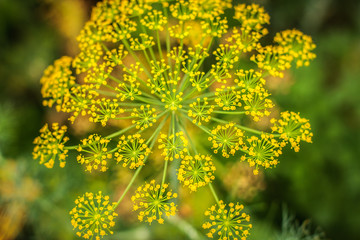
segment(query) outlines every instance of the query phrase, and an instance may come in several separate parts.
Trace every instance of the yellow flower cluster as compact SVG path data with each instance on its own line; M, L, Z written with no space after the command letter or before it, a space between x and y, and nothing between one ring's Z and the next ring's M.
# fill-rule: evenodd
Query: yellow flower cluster
M310 143L312 142L312 138L313 134L311 131L309 120L300 117L299 113L291 112L286 111L281 113L281 119L272 119L271 121L273 124L272 131L280 134L280 137L283 141L283 145L289 142L294 151L298 152L300 148L299 145L301 140Z
M238 203L235 204L233 203L226 204L221 201L220 200L218 205L214 205L208 209L205 213L207 220L202 226L205 229L209 229L207 236L210 238L216 238L220 240L245 240L249 234L249 229L252 229L252 224L247 223L250 221L250 216L242 211L244 206Z
M94 239L98 240L108 234L113 234L113 231L109 230L115 225L114 219L118 214L114 212L116 203L109 203L109 196L104 196L100 190L97 194L89 193L88 192L83 195L78 197L75 201L76 206L70 211L71 218L71 223L76 231L77 236L82 237L86 239Z
M201 126L202 122L209 122L209 121L211 118L211 114L213 111L214 106L210 105L206 98L203 99L197 98L196 101L188 105L191 109L188 112L188 116L193 118L193 120L192 122L197 124Z
M256 167L253 171L255 175L257 175L259 166L266 168L272 168L270 167L275 166L279 163L277 159L282 152L281 142L280 144L272 135L262 134L260 138L253 136L247 139L246 143L247 143L243 149L248 154L242 156L241 160L245 161L245 160L249 162L250 167Z
M207 153L198 153L198 149L205 151L211 148L218 157L218 164L223 164L223 159L232 157L247 162L257 175L260 168L271 168L277 165L283 147L288 144L297 152L300 141L311 142L312 133L309 122L293 112L282 112L280 118L271 120L272 128L264 132L242 125L268 117L274 105L266 84L267 76L282 77L291 66L306 66L316 57L313 52L315 45L310 37L297 30L286 30L276 34L271 45L262 45L262 39L268 32L266 25L270 23L270 18L265 9L255 4L239 4L233 7L231 0L181 0L177 1L159 0L104 0L97 4L77 39L80 52L74 57L62 57L45 70L41 83L42 87L43 105L68 114L71 124L81 115L110 134L103 137L95 133L82 140L79 146L64 146L68 139L64 135L66 128L53 125L53 132L46 126L42 129L40 137L35 139L34 158L51 168L57 158L63 168L68 151L77 149L81 153L77 159L89 172L93 170L106 171L109 167L108 161L114 159L123 166L135 171L134 176L116 206L121 202L148 159L156 154L155 148L160 149L164 165L162 183L156 185L154 180L138 188L133 198L135 210L140 210L139 220L151 223L155 220L162 224L164 215L175 215L176 204L168 202L178 195L167 190L166 177L174 175L176 169L178 180L192 191L207 184L217 200L216 194L211 184L215 177L215 166ZM241 213L242 205L218 202L219 208L213 207L205 214L212 220L204 225L210 231L208 236L216 236L222 239L246 239L250 225L243 225L250 217ZM81 232L81 236L90 238L94 232L87 224ZM224 13L229 9L233 9L233 16ZM117 145L111 141L118 138ZM201 141L206 138L210 141Z
M40 136L36 137L33 142L36 146L34 147L33 154L33 159L39 159L39 163L44 165L48 168L52 168L56 160L59 160L60 167L65 167L66 162L65 160L67 156L68 150L64 148L64 144L70 139L64 136L67 130L66 126L59 127L59 123L52 123L52 132L49 128L47 123L40 129Z
M139 211L138 219L142 221L144 220L150 224L154 221L156 221L161 224L165 223L163 217L165 216L169 217L175 215L177 208L174 202L171 201L172 199L177 198L177 193L172 193L172 190L167 190L169 184L156 184L154 179L149 182L139 187L138 187L135 193L130 199L134 202L133 209L135 211Z
M118 163L122 162L122 166L124 167L128 166L130 169L134 169L144 164L145 157L151 152L146 143L145 144L145 139L142 139L140 134L135 134L133 135L129 135L126 137L125 135L121 136L119 141L118 144L118 151L113 155L115 156Z
M53 65L49 66L44 72L43 76L40 81L42 85L41 91L42 97L47 99L42 102L44 106L52 107L56 103L56 110L59 111L63 108L63 105L67 102L70 95L70 90L75 84L75 78L72 74L70 69L72 62L72 58L65 56L55 61Z
M80 141L82 142L77 149L78 152L84 152L85 155L80 154L77 158L78 162L86 165L86 171L99 170L104 172L108 169L107 165L107 161L112 158L112 154L108 150L107 146L110 141L109 139L106 139L97 134L93 134L88 137Z
M299 67L304 65L307 66L309 65L311 60L312 60L317 56L312 52L315 48L315 44L312 41L312 37L305 35L298 30L294 29L292 30L286 30L276 34L274 38L274 42L278 43L281 47L285 48L287 53L293 58L292 61L296 61L296 66Z
M237 128L233 122L223 125L219 125L214 129L211 132L211 136L207 139L212 142L212 148L214 149L214 153L217 153L220 148L221 150L223 158L224 157L229 158L230 154L234 155L236 151L238 151L243 143L243 131Z
M188 151L187 147L188 143L188 140L184 137L184 133L183 132L179 132L170 135L168 136L162 133L158 141L160 143L158 147L159 149L163 149L163 151L162 155L165 156L164 160L169 160L171 161L175 159L183 159L185 155Z
M141 105L139 109L135 108L134 108L132 114L131 112L131 116L137 118L136 119L132 120L133 125L134 124L136 124L136 128L139 129L143 130L149 127L152 127L154 123L156 123L157 114L156 113L155 114L156 110L155 108L150 108L150 106L149 104L145 106L143 105Z
M199 155L192 156L188 155L181 162L180 167L178 171L178 180L184 184L184 186L189 187L190 191L196 191L200 187L204 186L216 178L213 175L216 169L212 161L211 156Z
M245 4L242 4L235 6L235 12L234 19L235 19L239 20L242 27L249 29L254 30L258 32L264 31L263 25L268 24L270 24L270 17L265 11L265 9L256 4L247 5Z

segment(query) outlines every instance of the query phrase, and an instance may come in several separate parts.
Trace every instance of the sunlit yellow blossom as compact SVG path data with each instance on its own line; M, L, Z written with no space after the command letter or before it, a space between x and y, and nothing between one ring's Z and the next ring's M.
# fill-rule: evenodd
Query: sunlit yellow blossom
M266 46L259 49L258 50L258 54L251 57L251 60L255 62L260 69L264 69L266 71L271 75L277 77L283 77L283 71L290 68L291 67L291 63L293 59L290 55L287 54L287 49L279 46Z
M215 101L219 107L223 109L224 110L235 110L242 105L240 99L241 101L241 98L240 91L236 91L235 88L236 87L228 87L222 86L221 88L217 88L216 90L215 97L216 95Z
M72 87L70 90L70 94L69 99L63 106L61 110L62 111L68 113L72 113L72 116L68 119L73 123L79 115L84 116L91 112L92 107L93 109L94 100L99 94L94 90L93 85L79 85Z
M113 155L115 156L118 163L122 163L123 168L124 167L128 166L130 169L134 169L142 165L144 165L144 160L145 158L151 151L148 147L145 142L145 139L142 139L140 134L133 134L135 135L121 136L119 141L118 144L118 151Z
M312 142L312 138L313 134L311 131L311 127L308 119L302 118L300 117L299 113L291 112L286 111L281 113L281 119L273 119L270 121L274 124L271 131L281 134L281 138L284 143L290 143L291 147L294 151L298 152L300 148L300 141L304 141L310 143Z
M234 204L234 203L225 204L221 200L218 205L214 205L208 209L205 213L207 220L202 226L205 229L209 229L207 236L210 238L214 238L222 240L244 240L248 237L249 233L249 229L252 229L252 224L249 224L250 216L242 211L244 206L238 203Z
M257 90L263 87L265 83L265 81L262 77L262 73L253 69L247 70L246 70L241 69L236 72L237 78L235 79L235 83L241 88L241 92L243 93L248 92L252 92Z
M177 208L174 202L171 201L172 199L177 198L177 193L172 193L172 190L167 190L169 184L156 184L154 179L149 182L139 187L138 187L135 193L131 198L134 203L133 208L134 211L139 211L138 220L147 222L150 224L154 221L158 221L158 223L163 224L165 215L167 218L176 214Z
M136 118L136 120L132 120L132 124L136 124L136 128L139 129L143 130L149 127L153 126L153 125L156 121L157 114L156 113L155 114L156 110L155 108L150 108L150 105L145 105L147 106L141 105L139 109L135 108L133 109L133 113L130 115Z
M303 65L307 66L310 64L310 60L312 60L317 56L312 52L315 48L315 44L313 42L311 37L302 33L298 30L295 29L291 30L287 30L277 33L274 38L274 42L285 48L287 53L292 57L293 57L297 67L303 66Z
M115 226L114 218L118 215L114 212L116 203L109 203L109 196L103 195L101 191L95 194L86 192L83 196L79 196L75 201L76 206L70 211L71 218L71 223L76 231L77 236L81 237L85 239L94 239L98 240L105 236L109 234L113 234L113 230L109 230Z
M101 126L106 126L107 122L111 119L116 119L116 117L123 113L124 113L124 109L120 107L120 106L117 99L111 99L113 100L107 99L98 99L96 100L92 100L92 104L90 110L87 112L91 115L88 119L92 122L99 122L103 125Z
M42 85L41 91L42 95L46 100L43 101L43 105L46 106L51 107L56 103L56 110L60 111L65 103L69 97L70 93L70 89L75 85L75 78L72 74L71 70L70 70L72 59L71 57L67 57L65 56L55 61L53 65L49 66L44 72L44 74L40 81Z
M212 19L217 16L224 14L224 10L232 7L231 0L190 0L190 6L189 6L192 10L197 12L197 16L202 19Z
M178 171L178 180L184 184L185 186L189 187L191 191L196 191L200 187L204 186L208 183L215 179L213 174L216 169L214 165L210 156L201 155L197 155L193 156L187 155L181 162L180 167Z
M241 95L244 103L244 106L245 114L249 115L253 117L254 121L259 121L261 117L270 115L270 110L274 105L272 101L268 98L269 94L263 87L259 87L254 90L246 91Z
M223 125L219 125L211 131L212 136L207 139L212 142L212 149L214 149L214 153L217 153L219 149L221 149L222 155L222 156L227 158L231 155L234 155L236 151L240 150L240 146L243 142L243 131L242 131L236 127L234 123L230 122L230 123Z
M163 149L163 151L162 155L165 156L164 160L169 160L171 161L175 159L183 159L185 155L188 151L187 147L188 143L187 139L184 137L184 133L182 132L177 132L177 133L169 135L169 136L162 134L161 135L158 141L159 141L159 149Z
M109 139L106 139L97 134L93 134L88 137L80 141L82 142L77 149L78 152L83 152L84 154L78 155L77 159L79 163L86 165L86 171L99 170L105 172L108 168L107 163L108 159L112 159L112 155L108 150L107 146L110 141Z
M262 37L267 33L267 29L263 29L262 32L254 31L253 32L250 28L244 27L238 28L234 27L232 31L230 36L226 38L226 41L234 45L239 52L250 52L253 50L259 49L261 48L261 44L259 42Z
M260 166L264 168L270 168L277 165L279 161L277 159L282 152L281 145L272 135L262 134L260 138L253 136L249 137L245 142L245 146L242 148L247 154L241 157L241 161L247 161L251 167L256 167L253 171L256 176L259 170L258 170Z
M245 4L242 4L235 6L235 12L234 19L236 19L240 21L241 25L247 29L250 29L259 32L263 31L263 25L268 24L270 24L270 16L266 13L264 8L256 4L247 5Z
M66 126L59 127L59 123L52 123L52 130L48 128L48 124L45 124L40 130L40 136L36 137L33 142L36 145L33 150L33 159L39 159L39 164L43 164L48 168L52 168L56 160L59 160L60 167L64 167L66 163L65 160L67 156L68 151L64 145L69 139L68 137L64 136L67 130Z
M202 99L198 98L193 103L189 104L190 109L191 108L188 112L188 116L192 118L193 118L193 122L199 125L200 125L204 122L209 122L209 121L211 118L211 114L213 111L214 106L210 105L206 98Z
M165 17L161 11L155 10L153 10L149 12L139 21L150 30L158 30L163 31L164 27L164 26L167 22L167 18Z

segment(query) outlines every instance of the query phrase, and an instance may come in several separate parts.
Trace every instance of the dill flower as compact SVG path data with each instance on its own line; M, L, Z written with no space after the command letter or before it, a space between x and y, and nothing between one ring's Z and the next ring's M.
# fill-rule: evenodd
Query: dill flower
M40 136L36 137L33 142L36 145L33 150L33 159L39 159L39 164L44 164L48 168L52 168L57 159L61 168L65 167L66 162L65 160L67 156L68 151L64 145L69 139L68 137L64 136L67 130L66 126L59 127L59 123L52 123L52 132L49 128L47 123L40 130Z
M192 156L188 155L181 162L180 167L178 171L178 180L184 184L184 185L189 187L191 191L196 191L200 187L204 186L216 178L213 175L216 169L212 161L211 156L199 155Z
M136 124L136 128L139 129L143 130L149 127L153 126L153 125L156 121L157 114L156 113L155 114L156 110L155 108L150 108L150 106L149 104L145 106L143 105L141 105L139 109L135 108L133 109L133 113L130 115L136 118L138 120L132 120L132 124Z
M270 168L273 166L277 166L278 162L277 158L282 154L281 145L276 139L274 139L272 135L262 134L260 138L256 137L257 136L252 136L245 141L245 146L241 149L248 154L242 156L241 159L243 161L247 161L250 167L256 167L253 171L254 174L257 175L259 171L259 166L266 168Z
M150 224L154 221L158 221L158 223L163 224L164 220L163 217L165 216L169 217L175 215L177 208L174 202L169 201L177 197L177 193L172 193L172 190L167 190L169 184L156 184L154 179L149 182L139 187L138 187L135 193L131 198L134 203L133 208L134 211L139 211L138 219L142 221L144 220Z
M238 203L234 204L235 203L224 204L222 200L220 200L218 205L214 205L209 208L205 213L207 220L202 226L205 229L209 229L207 236L210 238L216 238L222 240L245 240L249 234L249 229L252 229L252 224L249 224L250 216L242 211L244 206Z
M293 57L296 62L296 66L299 67L304 65L307 66L309 65L311 60L313 60L317 55L312 52L315 48L315 44L312 42L312 38L309 36L304 34L298 30L293 29L291 30L287 30L277 33L274 38L274 42L278 43L281 46L287 49L288 54Z
M270 24L270 17L263 7L258 6L260 5L254 4L248 5L244 4L240 4L236 6L235 7L235 12L234 19L235 19L239 20L242 26L250 29L259 32L263 29L263 25L268 24Z
M282 139L284 144L289 142L294 151L298 152L300 148L300 141L304 141L310 143L312 142L312 138L313 134L311 131L311 127L309 121L309 120L300 117L299 113L291 112L287 111L281 113L281 119L276 119L274 118L270 120L273 124L272 131L280 134L280 138Z
M240 99L240 93L236 91L234 86L232 87L228 87L222 86L221 88L217 88L216 91L215 96L217 96L217 99L216 97L215 101L219 107L226 111L231 110L236 110L236 108L241 106L242 105Z
M106 126L107 123L109 119L116 119L120 114L124 113L124 109L120 107L117 99L111 99L113 100L107 99L98 99L96 100L92 100L92 104L89 111L87 112L92 115L89 117L89 121L92 122L99 122L103 125L101 126Z
M145 139L141 138L141 134L136 134L132 135L128 135L127 138L125 135L121 136L119 141L118 144L118 151L113 155L115 156L118 163L122 162L122 166L124 167L129 166L130 169L134 169L142 165L144 165L144 160L145 158L151 151L145 142Z
M217 153L220 148L221 150L223 158L224 157L228 158L230 154L234 155L236 151L240 150L240 146L243 142L243 131L237 128L233 122L223 125L218 125L216 128L211 131L211 136L207 139L212 142L212 149L214 149L214 153Z
M52 132L46 125L35 140L34 158L50 168L58 158L61 167L65 166L65 159L69 151L77 150L79 154L77 158L78 162L86 165L86 171L98 170L104 172L109 168L108 160L114 159L123 166L134 170L134 175L113 209L122 201L149 158L154 157L154 148L160 149L163 162L162 182L158 184L153 180L138 188L133 198L135 210L139 210L139 220L150 223L156 220L163 224L164 216L175 215L176 205L170 201L178 195L167 188L166 179L177 174L178 182L171 181L174 185L182 183L193 191L202 186L209 187L220 208L214 206L205 214L212 220L204 225L210 231L208 236L217 236L221 239L246 239L250 225L241 224L248 221L249 216L241 212L243 206L231 203L227 205L220 202L211 184L214 178L215 165L212 161L211 149L218 157L217 165L222 168L226 159L232 157L248 162L256 174L262 168L266 169L276 166L281 150L288 143L297 152L301 141L311 142L312 135L309 122L293 112L283 112L280 119L272 119L272 130L261 131L244 125L270 115L274 104L266 85L267 76L282 77L284 71L293 66L306 66L316 57L313 52L315 45L310 37L297 30L286 30L276 34L271 45L262 46L262 38L268 33L267 26L270 22L270 17L263 7L256 4L240 4L233 6L231 0L182 0L178 1L158 0L103 0L94 7L90 19L77 37L79 52L75 57L62 57L46 69L41 80L42 87L43 105L68 114L70 123L74 123L80 115L108 134L103 136L92 133L75 146L64 146L69 138L63 136L67 128L54 125ZM93 228L89 233L80 231L80 235L89 238L96 235ZM233 9L233 16L223 14L228 9ZM199 141L195 135L210 141ZM117 139L117 145L111 143L112 139Z
M112 154L108 150L107 146L110 141L109 139L106 139L97 134L93 134L86 138L80 141L83 143L77 148L77 152L84 152L85 155L80 154L77 158L78 162L86 165L86 171L99 170L104 172L108 169L107 164L107 160L112 158Z
M209 122L209 121L211 118L211 116L210 116L213 110L214 106L210 105L206 98L202 99L198 98L193 103L189 104L190 109L191 108L188 112L188 116L193 118L193 123L200 125L203 123L201 122Z
M279 46L266 46L259 49L258 50L258 54L256 55L252 55L250 59L257 64L258 68L262 69L266 71L271 75L277 77L283 77L283 71L290 68L293 57L287 54L287 49Z
M70 69L72 62L72 58L65 56L54 62L54 65L49 66L44 72L43 76L40 81L41 85L42 83L41 93L44 99L43 104L45 106L51 107L56 103L56 110L60 111L63 105L67 100L70 94L70 90L75 84L75 78L72 74Z
M165 156L164 160L169 160L171 161L175 159L179 159L179 158L183 159L185 155L188 151L187 147L188 141L184 136L184 132L178 132L174 134L172 134L168 136L162 133L158 141L160 143L158 147L159 149L163 149L163 151L162 155Z
M109 196L103 195L101 191L99 192L95 194L86 192L83 196L79 196L75 201L76 206L70 211L71 219L71 223L76 231L77 236L87 239L94 239L98 240L105 236L109 234L113 234L113 231L109 230L115 225L114 219L118 214L114 212L116 203L109 203Z

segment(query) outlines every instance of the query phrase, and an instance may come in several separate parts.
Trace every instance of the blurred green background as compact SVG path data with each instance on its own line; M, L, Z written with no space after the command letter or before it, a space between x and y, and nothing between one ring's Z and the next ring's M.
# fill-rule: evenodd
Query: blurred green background
M314 0L293 1L283 0L260 0L255 2L264 6L271 16L270 37L279 31L290 28L296 28L311 36L316 44L317 59L307 68L291 69L273 90L273 97L280 108L302 113L303 117L310 119L314 133L313 144L302 144L300 152L285 151L277 168L266 172L263 178L253 179L247 170L230 169L246 182L242 189L233 194L248 206L254 226L250 239L340 239L355 240L360 238L360 67L360 1ZM0 0L0 239L75 239L67 212L73 207L73 202L77 195L87 191L97 191L101 189L110 194L120 194L129 178L126 174L119 174L116 169L107 175L86 175L76 163L70 163L64 169L56 168L48 170L31 159L32 142L45 122L67 118L41 106L40 81L44 68L61 56L77 54L75 38L89 15L96 0ZM115 235L106 239L184 239L188 239L189 232L193 231L185 221L175 220L161 226L154 224L151 228L136 222L136 216L129 211L130 203L124 201ZM200 231L202 214L192 213L192 207L197 204L201 209L204 201L212 203L207 191L199 191L184 201L181 211L182 216ZM75 139L79 137L82 131L77 125L73 130ZM175 232L178 237L171 237Z

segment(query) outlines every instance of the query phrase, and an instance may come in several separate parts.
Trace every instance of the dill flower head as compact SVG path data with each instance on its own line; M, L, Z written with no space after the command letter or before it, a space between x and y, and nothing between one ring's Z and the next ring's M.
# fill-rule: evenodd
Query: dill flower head
M296 63L296 66L299 67L304 65L307 66L309 65L311 60L313 60L317 55L312 52L315 48L315 44L312 41L311 37L304 34L298 30L293 29L291 30L287 30L277 33L274 38L274 42L278 43L281 47L287 48L286 50Z
M252 224L249 224L250 216L242 211L244 206L238 203L234 204L235 203L224 204L223 201L219 201L219 204L211 206L205 213L207 220L202 226L204 229L208 229L210 231L206 234L210 238L216 238L222 240L245 240L249 234L249 229L252 229Z
M275 105L267 88L266 81L268 76L283 77L283 72L293 66L307 66L316 55L312 52L315 46L311 38L297 30L286 30L275 35L274 41L269 45L262 45L262 38L268 33L267 26L271 20L265 9L255 4L240 4L233 6L231 0L181 0L177 1L159 0L103 0L94 7L90 19L77 37L79 52L75 57L62 57L45 70L41 83L42 87L43 105L68 114L71 125L80 116L95 124L110 135L102 136L98 133L92 133L78 145L73 146L65 145L68 139L64 135L66 128L54 126L51 132L46 125L41 131L40 137L36 138L33 156L48 167L52 167L57 158L64 167L68 151L76 150L80 153L77 159L80 164L85 164L87 171L99 170L104 172L110 167L109 160L114 159L124 167L135 170L134 176L118 202L120 203L149 158L154 158L154 148L160 149L164 166L162 184L156 184L154 180L138 188L132 199L140 221L164 223L164 216L175 215L176 205L170 201L178 195L167 188L166 177L177 175L178 180L193 191L200 187L207 185L218 200L211 184L214 179L215 164L211 161L210 148L217 156L220 169L226 159L232 157L248 162L257 172L261 168L271 168L278 163L277 157L288 142L298 152L300 141L312 142L309 122L293 112L282 112L281 119L272 119L273 127L265 132L243 125L269 116ZM206 215L212 220L203 225L210 230L208 236L217 236L221 239L245 239L251 225L242 225L250 217L241 212L242 206L238 204L224 204L220 201L219 208L213 205ZM233 15L225 14L225 10L234 8ZM80 234L91 238L90 233L80 232ZM112 143L112 139L118 139L117 145ZM206 138L210 141L200 141Z
M155 220L159 222L157 223L163 224L164 220L163 217L165 216L169 217L175 215L177 208L174 202L171 201L172 199L177 198L177 193L172 193L172 190L167 190L169 184L156 184L154 179L149 182L139 187L138 187L135 193L130 199L134 202L133 209L135 211L139 211L138 219L142 221L144 220L150 224Z
M115 156L118 163L122 162L122 166L126 167L127 165L130 169L134 169L142 165L144 165L144 160L145 158L151 151L148 147L145 142L145 139L141 138L141 134L135 134L133 135L129 135L126 137L125 135L121 136L119 141L118 144L118 151L113 155Z
M253 171L254 174L257 175L259 171L259 167L267 168L271 168L272 166L276 166L278 163L277 157L282 154L281 145L272 135L262 134L260 138L253 136L249 137L245 142L243 149L247 154L242 156L241 160L248 162L250 167L256 167Z
M57 159L60 163L60 167L65 167L66 162L65 160L67 156L68 150L64 148L64 144L70 139L68 137L64 136L67 130L66 126L59 127L59 123L52 123L52 132L49 128L47 123L40 130L40 136L36 137L33 142L36 146L34 147L33 154L33 159L39 159L39 163L44 165L48 168L52 168Z
M178 180L184 184L184 186L189 187L191 191L196 191L200 187L204 186L208 183L215 179L213 174L216 169L212 161L211 156L199 155L192 156L188 155L181 162L180 167L178 171Z
M108 159L112 159L112 154L108 150L107 146L110 141L109 139L106 139L97 134L93 134L88 137L80 141L82 142L77 149L78 152L84 152L84 155L80 154L77 158L78 162L86 165L86 171L99 170L104 172L108 169L107 164Z
M56 103L56 110L60 111L70 95L70 90L75 84L76 79L72 74L70 69L73 58L65 56L55 61L53 65L49 66L44 72L43 76L40 81L42 85L41 94L46 100L43 101L43 105L46 106L51 107Z
M221 150L223 158L224 157L228 158L230 154L234 155L236 151L240 149L240 146L243 142L243 131L237 128L233 122L223 125L219 125L211 131L211 135L208 139L212 144L212 148L214 149L214 153L217 153L220 148Z
M291 112L287 111L281 113L281 119L272 119L271 121L273 124L272 131L280 134L280 138L282 139L284 144L289 142L294 151L298 152L300 148L300 141L304 141L310 143L312 142L312 138L313 134L311 131L311 127L309 121L309 120L300 117L299 113Z
M168 136L164 134L161 134L159 140L157 141L161 144L159 144L159 149L163 149L163 151L162 155L165 156L163 160L169 160L171 161L175 159L183 159L188 151L187 147L188 143L187 139L184 137L184 133L182 132L178 132L169 136Z
M109 196L104 196L100 190L99 192L95 194L86 192L83 196L79 196L75 201L76 206L70 211L71 219L71 223L76 230L76 234L80 237L87 239L94 239L98 240L104 236L109 234L113 234L113 231L109 230L115 225L114 218L118 215L114 211L116 203L109 203Z

